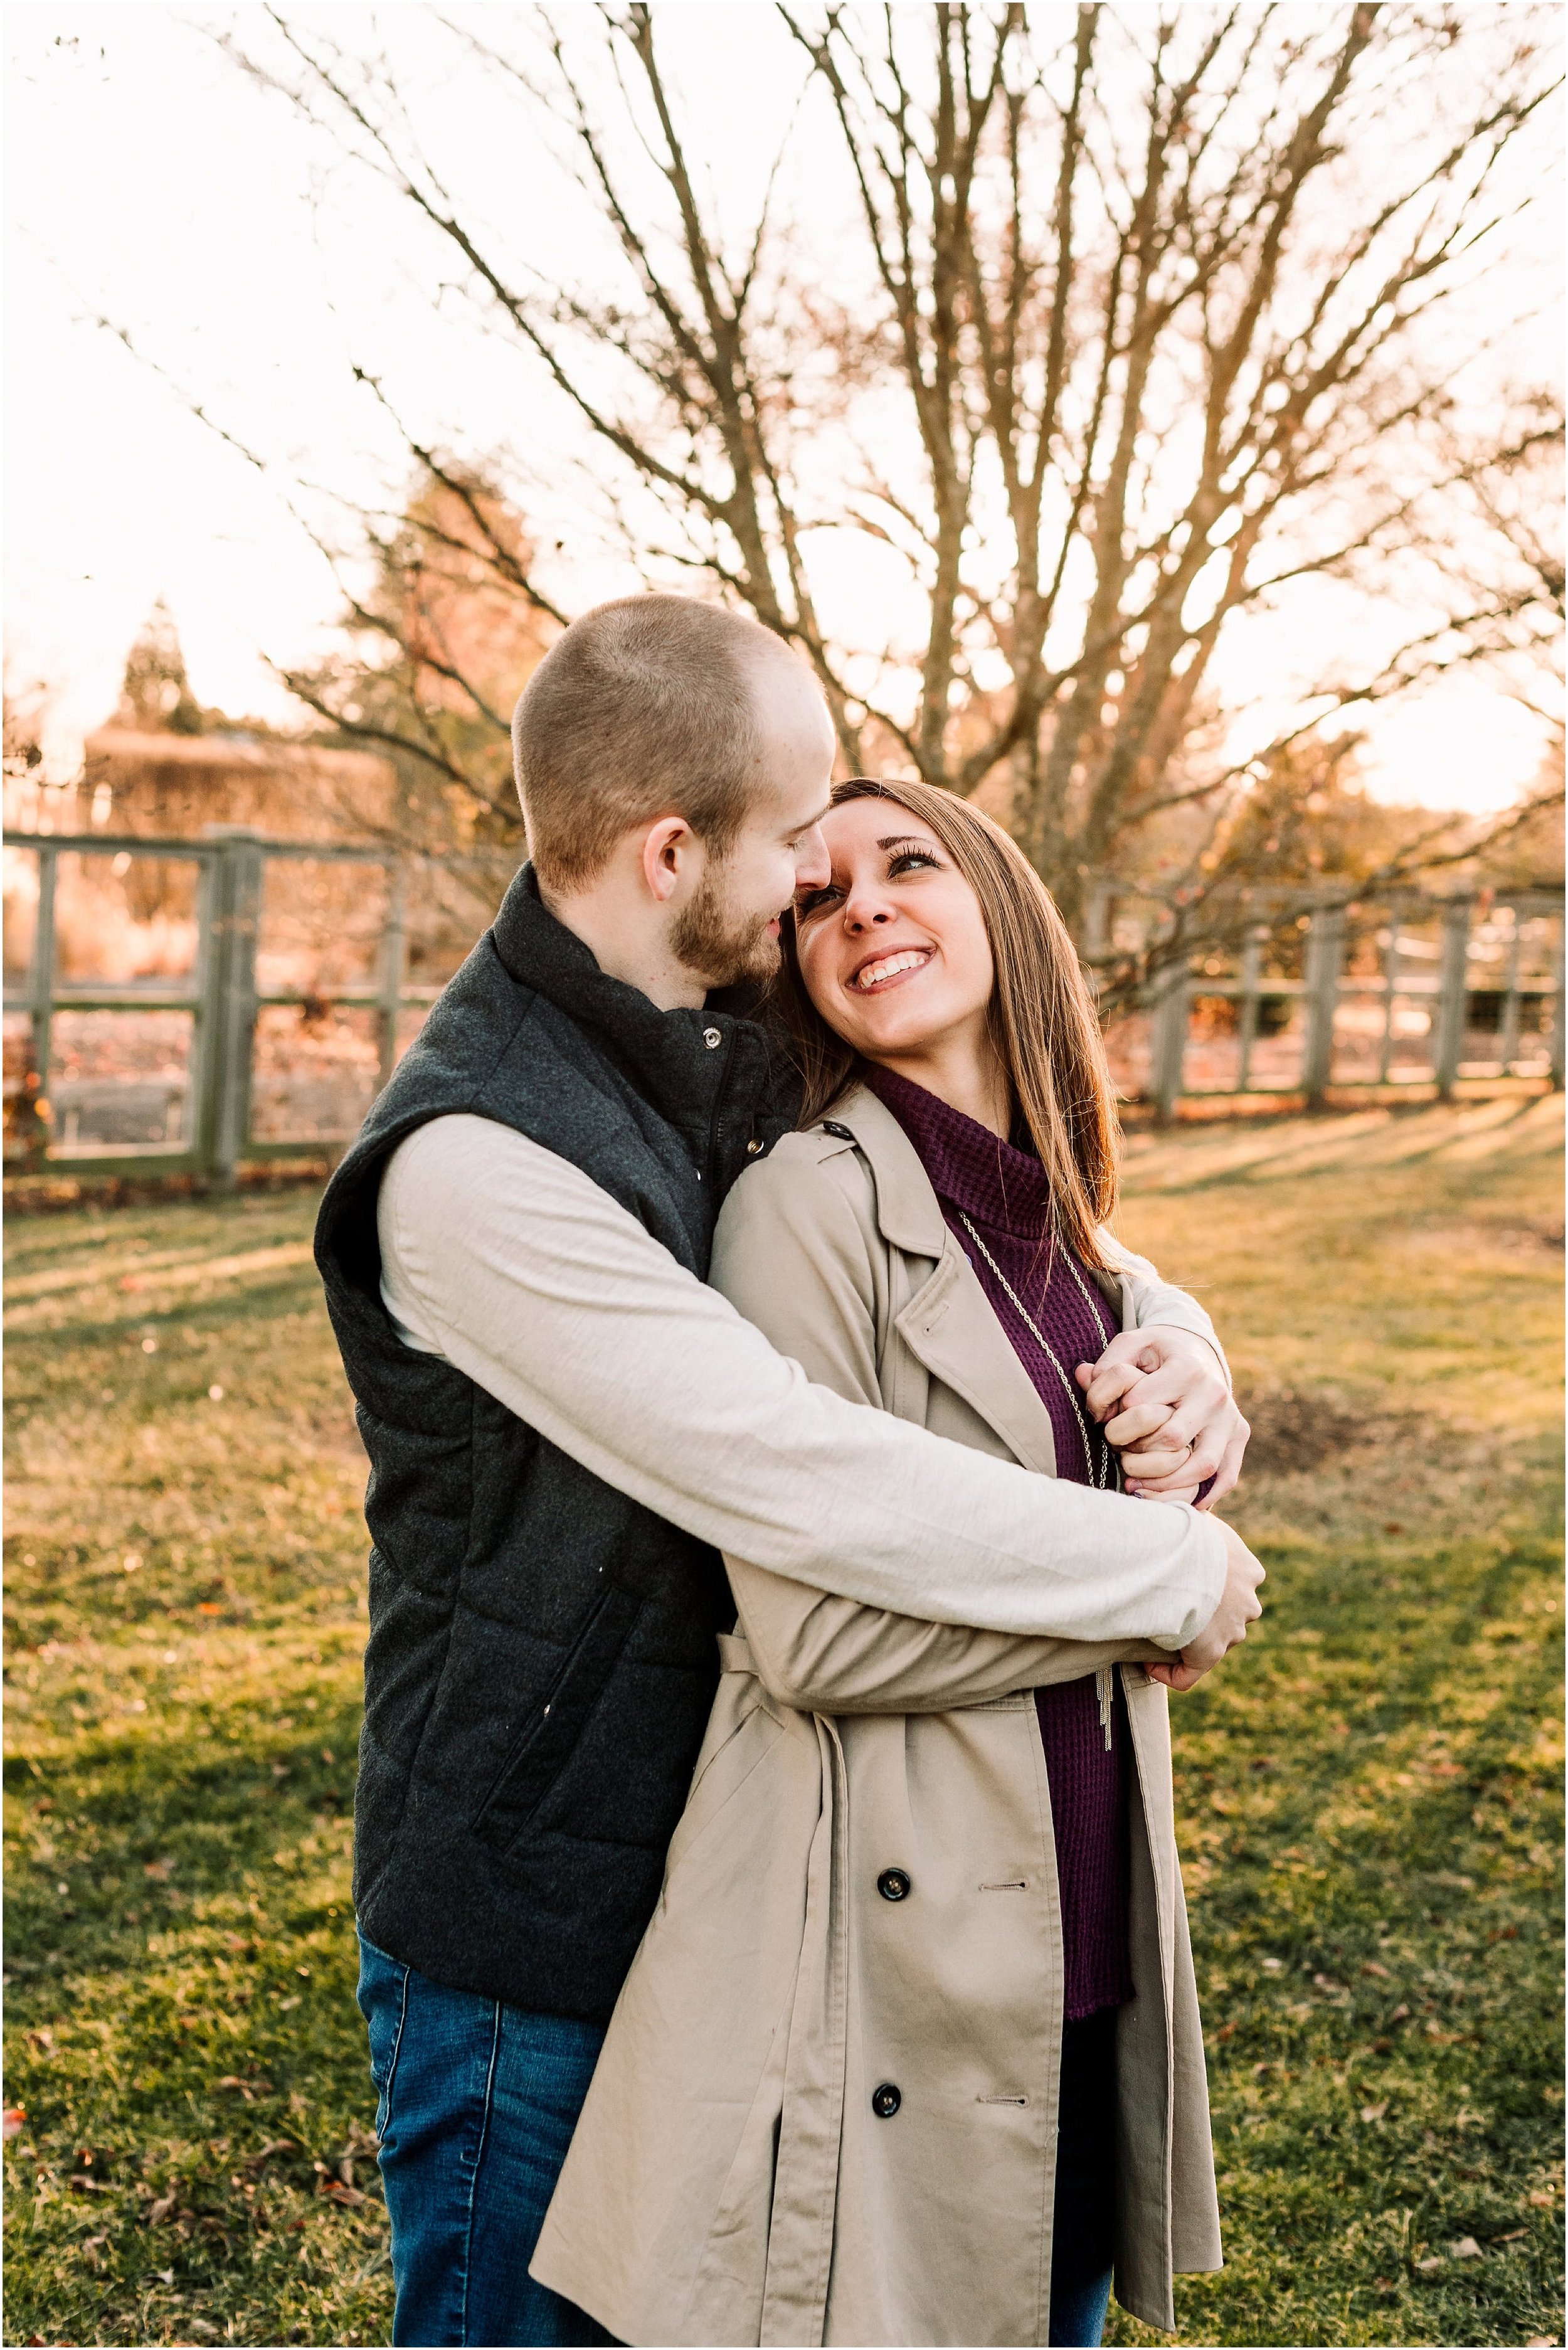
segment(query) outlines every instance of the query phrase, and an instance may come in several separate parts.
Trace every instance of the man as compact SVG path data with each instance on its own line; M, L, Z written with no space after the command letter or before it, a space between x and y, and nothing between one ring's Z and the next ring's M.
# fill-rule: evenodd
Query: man
M603 2339L588 2319L527 2279L527 2264L614 2001L651 1911L718 1677L714 1636L732 1620L719 1548L869 1604L998 1629L1073 1635L1089 1577L1097 1618L1169 1647L1175 1672L1194 1677L1243 1633L1260 1569L1229 1530L1193 1512L1051 1482L813 1388L701 1281L726 1187L792 1123L792 1093L760 1027L709 999L769 973L792 893L827 878L821 837L835 740L817 686L778 640L755 624L672 597L605 605L567 629L531 681L514 721L517 771L533 854L488 932L436 1007L327 1191L317 1250L369 1458L370 1633L357 1812L356 1899L397 2289L395 2342L518 2344ZM1132 1462L1145 1485L1234 1472L1244 1434L1201 1311L1158 1290L1161 1329L1117 1344L1089 1392L1102 1409L1130 1390L1112 1437L1162 1436Z

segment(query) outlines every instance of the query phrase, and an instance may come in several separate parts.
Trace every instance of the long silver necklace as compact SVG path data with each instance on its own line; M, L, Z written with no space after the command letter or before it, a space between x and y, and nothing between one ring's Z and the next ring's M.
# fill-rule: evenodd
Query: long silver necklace
M1097 1466L1087 1421L1077 1394L1075 1382L1001 1268L968 1213L960 1209L961 1221L1000 1285L1044 1355L1052 1365L1067 1397L1081 1435L1085 1463L1095 1486L1104 1491L1108 1482L1110 1446L1101 1443ZM1075 1271L1068 1255L1069 1269Z
M1110 1473L1111 1448L1102 1438L1097 1466L1087 1421L1073 1379L992 1255L967 1212L958 1211L964 1228L1023 1324L1057 1374L1078 1426L1086 1463L1096 1489L1106 1490ZM1114 1685L1110 1668L1102 1668L1095 1675L1100 1721L1106 1751L1113 1750L1112 1711ZM1070 1253L1064 1252L1065 1263L1093 1314L1094 1303Z

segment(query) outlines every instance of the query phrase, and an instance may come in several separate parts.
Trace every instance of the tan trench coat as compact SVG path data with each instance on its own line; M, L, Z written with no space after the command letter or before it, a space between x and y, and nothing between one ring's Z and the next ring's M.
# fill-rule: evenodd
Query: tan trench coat
M1118 2015L1116 2296L1149 2324L1172 2327L1171 2273L1221 2264L1201 2033L1174 1833L1167 1692L1141 1669L1154 1647L1021 1638L919 1622L826 1596L732 1558L739 1631L722 1642L722 1679L656 1911L617 2009L531 2270L630 2345L1018 2345L1047 2342L1063 1960L1049 1793L1031 1689L1119 1665L1136 1760L1131 1890L1133 2000ZM853 1141L820 1129L788 1138L736 1187L721 1220L712 1278L815 1381L1052 1475L1050 1419L943 1219L915 1151L881 1103L861 1089L833 1112ZM909 1897L889 1903L877 1880L890 1866L910 1876ZM889 2082L901 2092L898 2113L879 2118L872 2093ZM1121 1276L1124 1323L1136 1320L1136 1277Z

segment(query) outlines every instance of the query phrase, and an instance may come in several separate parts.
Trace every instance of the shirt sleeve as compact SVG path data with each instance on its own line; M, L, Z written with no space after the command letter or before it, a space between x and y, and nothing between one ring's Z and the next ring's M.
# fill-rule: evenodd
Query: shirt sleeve
M1051 1638L1186 1645L1208 1621L1223 1590L1225 1554L1219 1527L1182 1506L1107 1494L1052 1480L950 1441L815 1385L722 1296L686 1271L634 1218L569 1162L492 1120L460 1115L431 1121L397 1147L381 1180L378 1211L384 1301L407 1344L441 1355L593 1473L697 1537L816 1589L938 1622Z

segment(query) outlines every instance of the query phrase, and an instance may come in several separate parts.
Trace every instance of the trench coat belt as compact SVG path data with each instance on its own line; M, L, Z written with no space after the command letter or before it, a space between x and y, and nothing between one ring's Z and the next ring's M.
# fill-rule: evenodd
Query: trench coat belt
M811 1721L819 1746L823 1801L808 1854L804 1927L787 2029L780 2124L759 2338L763 2350L795 2345L816 2350L823 2342L834 2237L846 2064L848 1981L846 1839L839 1830L846 1815L846 1766L834 1721L815 1715ZM749 1643L732 1634L718 1639L722 1671L753 1671Z

